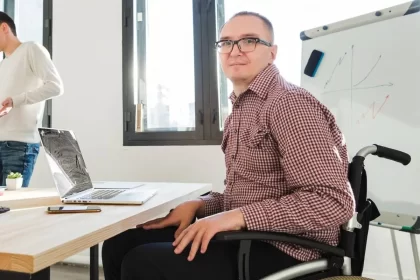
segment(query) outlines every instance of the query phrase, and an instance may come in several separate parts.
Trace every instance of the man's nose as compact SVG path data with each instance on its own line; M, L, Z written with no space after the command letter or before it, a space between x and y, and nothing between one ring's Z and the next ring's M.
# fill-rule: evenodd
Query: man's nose
M238 44L234 44L233 47L232 52L231 50L231 55L235 56L240 55L242 54L239 48L239 45Z

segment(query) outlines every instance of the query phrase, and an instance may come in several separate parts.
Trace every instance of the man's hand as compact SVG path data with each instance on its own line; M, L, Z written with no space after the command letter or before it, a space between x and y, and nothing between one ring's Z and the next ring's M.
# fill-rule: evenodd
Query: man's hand
M0 117L4 116L10 112L11 108L13 108L13 102L12 98L9 97L1 103L0 113Z
M159 229L164 228L170 226L178 226L178 229L176 230L174 238L177 238L180 233L191 224L191 223L196 216L197 211L205 204L202 200L195 200L189 201L183 203L178 206L165 217L156 219L145 223L136 227L142 227L147 230L150 229Z
M224 231L235 230L240 230L246 227L242 212L237 209L230 211L221 213L201 219L184 230L176 239L172 245L176 246L175 253L180 254L191 241L192 243L191 249L188 258L189 262L193 260L199 247L201 246L200 252L205 254L209 243L216 233Z

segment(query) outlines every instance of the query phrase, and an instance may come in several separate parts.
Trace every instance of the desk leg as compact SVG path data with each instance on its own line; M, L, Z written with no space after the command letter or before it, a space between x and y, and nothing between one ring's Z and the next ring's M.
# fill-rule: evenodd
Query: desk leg
M397 244L396 242L395 231L392 229L390 229L390 230L392 241L394 252L397 268L399 278L397 279L402 280L403 280L403 276L401 266L398 250Z
M0 270L0 279L15 280L50 280L50 268L48 267L34 274L21 273L17 272L3 271Z
M412 234L410 234L411 239L413 254L415 265L417 277L418 280L420 280L420 265L418 249L417 245L416 238L415 234L410 233Z
M99 280L99 245L96 245L92 247L90 249L90 280Z

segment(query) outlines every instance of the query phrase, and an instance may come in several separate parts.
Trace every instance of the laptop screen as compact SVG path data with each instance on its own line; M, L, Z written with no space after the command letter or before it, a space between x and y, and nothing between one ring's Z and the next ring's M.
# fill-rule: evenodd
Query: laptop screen
M73 132L68 130L49 129L45 128L38 128L42 144L44 148L47 160L60 196L65 197L93 188L91 180L79 146L75 136Z

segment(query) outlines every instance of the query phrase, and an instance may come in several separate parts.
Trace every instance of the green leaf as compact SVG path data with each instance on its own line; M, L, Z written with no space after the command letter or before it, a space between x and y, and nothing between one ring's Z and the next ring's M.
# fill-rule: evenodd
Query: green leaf
M9 179L13 179L22 178L22 174L18 172L10 172L7 177Z

